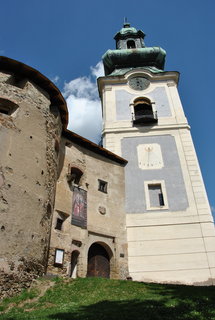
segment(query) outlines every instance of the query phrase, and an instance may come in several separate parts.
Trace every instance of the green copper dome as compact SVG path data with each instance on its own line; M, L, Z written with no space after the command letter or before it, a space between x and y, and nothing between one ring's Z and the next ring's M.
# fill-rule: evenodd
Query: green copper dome
M124 27L118 32L122 35L130 33L131 34L136 34L137 33L137 29L133 27L128 27L124 28Z
M114 37L115 40L118 40L120 38L124 38L130 36L135 37L137 37L135 36L144 38L145 34L144 35L143 31L139 30L137 32L137 29L133 27L132 26L131 28L129 23L125 23L123 27Z
M143 40L145 35L142 31L130 26L130 23L125 23L122 29L116 34L114 38L116 41L116 50L109 50L102 56L105 71L105 75L113 75L118 73L118 70L123 73L123 69L141 68L145 67L150 68L157 70L161 73L164 68L166 52L162 48L158 47L146 47Z

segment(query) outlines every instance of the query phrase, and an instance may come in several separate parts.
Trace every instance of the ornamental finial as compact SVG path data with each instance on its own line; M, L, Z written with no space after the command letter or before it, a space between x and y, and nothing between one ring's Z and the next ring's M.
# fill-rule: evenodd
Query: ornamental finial
M127 20L127 17L124 17L124 22L123 27L126 28L130 28L130 24Z

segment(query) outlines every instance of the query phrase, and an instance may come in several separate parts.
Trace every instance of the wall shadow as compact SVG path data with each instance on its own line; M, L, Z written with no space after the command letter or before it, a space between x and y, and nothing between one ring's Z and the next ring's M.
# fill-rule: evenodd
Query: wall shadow
M110 300L103 301L86 306L82 306L77 309L62 313L57 313L49 316L48 319L75 320L121 320L119 319L128 320L134 319L137 320L211 320L215 319L215 287L202 287L176 286L175 285L161 288L155 285L152 290L150 286L147 291L151 291L152 296L156 294L156 297L151 299L141 300L137 299L133 300L110 301Z

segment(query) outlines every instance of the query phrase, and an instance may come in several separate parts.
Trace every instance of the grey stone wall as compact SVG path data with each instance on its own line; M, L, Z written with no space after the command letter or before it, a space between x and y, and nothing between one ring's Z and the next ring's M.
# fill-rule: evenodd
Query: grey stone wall
M55 207L53 219L50 247L49 262L47 272L53 274L65 275L70 276L71 262L72 251L80 251L77 273L79 277L85 277L87 273L88 253L89 247L94 243L99 243L112 252L110 274L110 278L119 278L124 279L128 276L127 251L127 242L125 221L124 200L124 166L116 163L81 146L76 144L71 141L62 139L61 145L66 144L63 168L57 184ZM86 229L72 224L72 214L73 188L69 185L67 180L68 168L73 166L81 169L83 173L80 183L80 188L87 192L87 225ZM54 263L55 249L59 249L64 250L64 261L62 266L56 267ZM65 219L61 230L55 230L56 220L59 216L59 213L63 214ZM107 194L98 190L98 179L107 182ZM73 243L80 242L80 248Z
M32 274L31 278L43 273L46 267L47 253L49 242L52 213L54 202L55 187L57 178L58 160L58 145L61 133L61 122L59 116L50 112L50 99L47 93L33 83L27 81L23 89L8 83L8 81L12 75L1 72L0 75L0 98L11 100L18 105L17 110L11 115L0 113L0 226L0 241L1 245L0 258L0 270L6 274L16 273L20 278L22 273L27 273ZM19 286L22 287L22 281Z

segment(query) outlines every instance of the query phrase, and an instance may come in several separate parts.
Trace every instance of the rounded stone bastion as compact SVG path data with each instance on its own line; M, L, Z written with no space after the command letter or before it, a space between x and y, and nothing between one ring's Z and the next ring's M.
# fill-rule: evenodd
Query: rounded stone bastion
M46 267L53 209L56 183L59 172L59 148L62 129L67 127L68 114L65 100L54 84L38 71L20 62L4 57L0 57L0 189L0 291L1 297L12 295L18 292L24 287L28 287L32 279L45 272Z

